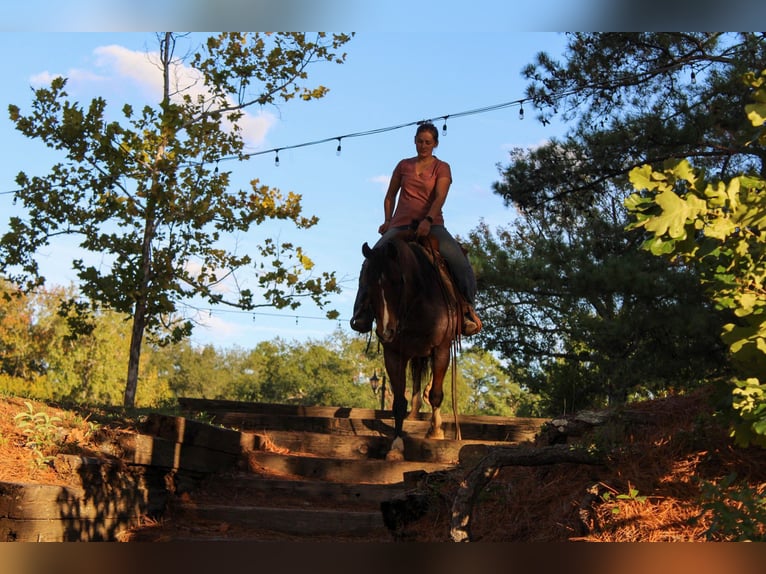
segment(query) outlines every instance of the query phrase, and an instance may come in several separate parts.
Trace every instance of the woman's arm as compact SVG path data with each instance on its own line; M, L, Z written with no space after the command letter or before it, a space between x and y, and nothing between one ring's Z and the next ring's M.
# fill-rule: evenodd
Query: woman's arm
M392 175L384 200L384 223L379 228L379 233L382 234L387 231L393 216L396 198L401 185L401 175L397 166Z

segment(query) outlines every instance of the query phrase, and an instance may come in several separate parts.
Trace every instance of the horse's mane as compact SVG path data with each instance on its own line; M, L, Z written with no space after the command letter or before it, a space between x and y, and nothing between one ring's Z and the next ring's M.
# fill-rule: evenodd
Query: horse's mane
M410 269L419 271L411 274L416 283L416 286L419 291L423 292L430 281L438 278L436 269L431 256L426 251L427 247L415 240L403 238L392 238L400 255L400 267L404 267L406 264L411 263Z

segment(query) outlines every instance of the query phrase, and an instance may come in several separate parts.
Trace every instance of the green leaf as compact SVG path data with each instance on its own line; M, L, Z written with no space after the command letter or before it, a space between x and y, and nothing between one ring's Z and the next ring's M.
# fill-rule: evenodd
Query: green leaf
M658 188L659 184L655 179L659 177L664 178L662 175L654 172L651 166L647 165L642 165L631 170L629 174L629 179L635 188L639 190L645 189L650 191Z
M662 210L661 214L650 219L645 225L646 229L653 232L657 235L662 235L666 233L672 238L681 239L686 236L686 226L687 222L694 220L697 216L706 212L706 205L704 201L693 195L689 195L684 199L680 197L674 192L668 190L658 194L655 200Z
M756 103L752 104L749 104L744 107L748 118L754 127L758 127L762 125L766 122L766 103Z

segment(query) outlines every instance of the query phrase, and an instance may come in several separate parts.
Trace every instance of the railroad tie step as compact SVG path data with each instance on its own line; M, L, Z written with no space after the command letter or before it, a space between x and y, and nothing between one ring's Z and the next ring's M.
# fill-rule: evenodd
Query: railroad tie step
M174 516L181 521L212 521L236 525L248 528L279 532L292 535L312 536L364 536L374 533L382 533L387 531L381 511L358 511L323 509L311 509L253 506L233 506L218 504L196 504L180 503L175 509Z

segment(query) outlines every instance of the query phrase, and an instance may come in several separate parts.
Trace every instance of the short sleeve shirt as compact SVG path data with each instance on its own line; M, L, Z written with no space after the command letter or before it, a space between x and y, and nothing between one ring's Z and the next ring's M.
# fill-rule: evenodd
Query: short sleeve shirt
M416 157L409 158L401 160L394 169L393 178L398 174L401 178L400 190L395 211L390 224L394 227L410 225L413 220L421 220L427 213L432 202L435 186L438 179L446 177L452 182L450 167L448 163L440 160L434 156L434 163L419 176L416 172ZM443 215L441 211L433 217L433 224L444 225Z

